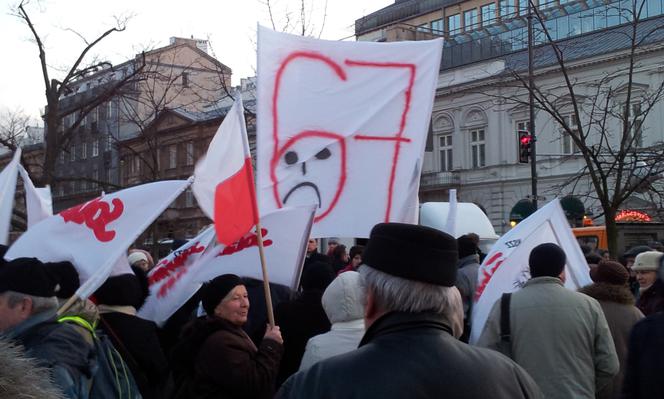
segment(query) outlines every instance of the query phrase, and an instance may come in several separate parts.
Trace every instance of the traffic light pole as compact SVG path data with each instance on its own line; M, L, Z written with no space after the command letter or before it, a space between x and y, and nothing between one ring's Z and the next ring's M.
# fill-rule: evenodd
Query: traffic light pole
M528 79L529 101L529 130L531 138L530 147L531 178L532 190L532 202L535 208L538 209L537 178L536 159L536 146L535 123L534 96L533 55L533 0L528 0L527 16L528 30Z

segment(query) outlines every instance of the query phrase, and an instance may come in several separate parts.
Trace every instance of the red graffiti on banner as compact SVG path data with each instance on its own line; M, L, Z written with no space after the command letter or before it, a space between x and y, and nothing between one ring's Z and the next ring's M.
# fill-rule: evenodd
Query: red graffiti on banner
M124 204L118 197L112 200L113 210L109 203L102 201L100 197L85 203L60 212L60 216L62 216L65 222L72 222L81 225L85 224L85 226L92 230L97 240L104 242L112 241L117 233L113 230L107 230L108 224L118 219L122 214L124 210Z
M258 239L256 233L250 232L239 240L231 245L225 247L216 257L230 255L243 250L250 247L258 246ZM267 247L272 245L272 240L266 239L263 242L263 246ZM262 228L261 230L263 237L267 236L269 230Z
M476 290L475 297L476 302L482 294L496 270L500 267L504 260L502 257L504 253L498 252L493 255L487 260L486 265L482 267L481 280Z
M151 285L169 277L184 265L190 257L191 255L203 252L205 250L205 246L200 246L198 241L189 247L181 250L175 250L173 259L166 258L159 262L155 268L154 272L150 274L149 279Z

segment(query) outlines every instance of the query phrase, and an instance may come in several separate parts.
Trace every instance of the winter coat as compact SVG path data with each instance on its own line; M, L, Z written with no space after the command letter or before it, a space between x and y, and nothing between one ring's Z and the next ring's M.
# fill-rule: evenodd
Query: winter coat
M119 310L125 307L112 307L100 305L101 317L99 325L111 340L114 346L118 351L129 368L144 399L159 398L166 396L171 385L169 377L170 371L166 356L159 344L156 323L136 316L130 312L110 311L114 309Z
M664 313L657 313L643 319L635 324L630 336L629 345L623 389L622 398L627 399L641 399L664 398L664 380L660 374L664 368L664 332Z
M276 324L280 327L284 343L284 355L282 359L277 380L277 387L298 369L308 340L312 337L329 331L331 326L322 306L321 299L323 292L315 290L302 292L299 297L292 301L281 303L275 310L275 316Z
M597 391L611 382L619 370L618 358L608 325L600 305L596 300L585 295L564 288L561 280L554 277L537 277L528 281L522 289L512 294L510 309L510 319L512 358L532 376L544 393L547 399L594 398ZM500 350L500 300L493 306L477 345Z
M23 348L12 343L5 339L0 338L0 398L4 399L21 398L63 399L64 395L51 381L49 370L38 365L36 360L26 357Z
M252 340L255 345L259 345L262 340L265 333L268 322L267 311L263 281L251 278L243 277L242 280L247 290L249 302L251 305L251 310L248 315L248 319L243 328ZM276 308L280 303L285 302L291 299L291 289L286 286L278 284L269 283L273 308Z
M443 322L440 315L428 313L411 313L391 312L376 320L367 331L357 350L320 361L308 369L297 373L284 383L276 397L280 399L301 398L335 399L352 398L407 398L411 399L430 398L490 398L495 399L542 398L541 392L533 381L522 368L501 354L462 343L452 336L450 326Z
M470 323L472 308L475 292L477 287L478 273L480 265L478 262L479 258L477 254L473 254L462 258L457 263L458 267L456 284L455 284L461 295L463 304L464 318L464 330L462 339L465 343L470 334Z
M264 339L257 349L242 328L222 319L214 317L197 319L185 328L180 343L174 350L173 359L176 375L176 399L198 398L223 399L227 398L266 399L272 397L280 360L283 353L283 346L274 340Z
M303 370L321 360L357 349L359 343L365 331L364 320L364 289L361 282L361 276L356 271L349 271L338 276L326 289L322 298L322 305L329 320L332 324L329 332L313 337L308 341L299 369Z
M664 310L664 282L658 279L648 288L641 292L636 304L639 309L646 316L659 312Z
M49 369L54 383L64 394L65 398L87 398L89 387L93 373L95 354L94 347L87 344L75 328L67 323L60 323L56 321L54 310L39 313L32 316L6 333L5 337L15 343L24 346L27 356L36 359L39 366Z
M606 386L597 393L596 397L599 399L616 399L620 398L625 369L628 347L629 336L634 324L644 317L642 313L634 305L634 298L628 286L621 286L603 283L595 283L578 290L581 292L599 301L606 318L614 343L620 366L619 372L613 379L613 383Z

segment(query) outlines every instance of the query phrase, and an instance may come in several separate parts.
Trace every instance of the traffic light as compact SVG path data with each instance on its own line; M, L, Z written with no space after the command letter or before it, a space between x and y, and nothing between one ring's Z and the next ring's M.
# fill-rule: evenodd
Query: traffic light
M525 164L529 163L531 151L531 147L532 137L527 130L520 130L516 133L518 133L518 155L519 163L525 163Z

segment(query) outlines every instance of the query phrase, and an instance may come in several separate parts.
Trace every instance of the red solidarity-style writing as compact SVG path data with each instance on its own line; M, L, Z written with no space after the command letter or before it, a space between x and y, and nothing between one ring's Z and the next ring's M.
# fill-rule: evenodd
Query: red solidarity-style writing
M72 222L80 225L84 225L88 228L92 230L97 240L103 242L108 242L114 240L116 233L114 230L107 230L108 224L118 219L122 214L124 210L124 204L118 197L112 200L113 209L111 211L111 205L100 198L96 198L81 205L75 206L59 213L62 216L65 222Z
M486 267L482 268L481 280L476 290L475 297L476 302L482 294L496 270L500 267L504 260L502 257L503 256L502 252L497 252L488 259L486 263Z
M159 262L155 268L155 270L149 277L149 283L152 284L156 283L168 277L184 265L191 255L203 252L206 248L204 246L200 246L198 241L191 246L182 250L176 250L173 255L175 256L170 260L166 259Z
M230 255L243 250L250 247L258 246L258 239L256 234L251 232L239 240L231 245L225 247L216 257ZM267 247L272 245L272 240L266 239L263 242L263 246ZM267 236L268 230L262 227L261 231L263 237Z

